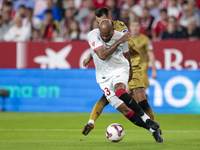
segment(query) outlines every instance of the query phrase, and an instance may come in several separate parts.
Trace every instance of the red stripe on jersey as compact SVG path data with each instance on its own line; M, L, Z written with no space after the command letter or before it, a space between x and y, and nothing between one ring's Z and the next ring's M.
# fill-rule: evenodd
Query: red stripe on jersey
M94 51L104 46L105 45L102 45L98 47L92 50Z
M129 52L128 50L128 52L124 52L123 54L125 54Z

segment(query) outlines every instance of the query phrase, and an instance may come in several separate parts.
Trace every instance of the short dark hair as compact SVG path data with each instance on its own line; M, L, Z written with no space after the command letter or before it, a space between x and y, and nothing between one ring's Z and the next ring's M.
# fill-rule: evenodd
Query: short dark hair
M9 1L4 4L7 6L12 6L12 2L9 2Z
M95 16L100 17L102 17L105 13L106 17L109 17L109 9L106 7L101 7L95 11Z
M141 24L140 20L138 19L133 19L132 23L133 22L136 22L140 24Z
M90 6L89 11L96 11L96 8L95 7L91 7Z
M172 18L173 19L175 20L173 21L177 21L176 17L172 16L168 17L168 20Z
M26 8L26 10L28 10L32 12L33 12L33 9L30 7Z
M51 9L47 9L45 12L45 14L52 14L53 16Z
M24 8L25 9L26 8L25 5L20 5L19 8Z
M165 9L161 9L160 12L160 13L165 12L163 13L167 13L167 9L163 8Z
M147 7L142 8L146 10L149 11L149 8Z

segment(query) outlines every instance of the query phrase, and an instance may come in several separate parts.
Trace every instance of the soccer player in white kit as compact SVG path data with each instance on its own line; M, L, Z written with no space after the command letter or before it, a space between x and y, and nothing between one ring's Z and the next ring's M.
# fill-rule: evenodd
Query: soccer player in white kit
M96 70L96 79L110 104L122 113L129 120L134 123L138 119L138 115L140 116L144 123L148 126L150 131L153 132L159 128L159 124L151 119L147 116L136 102L134 104L135 112L131 109L127 107L123 101L129 101L133 98L126 93L126 86L129 80L132 76L132 69L130 63L129 51L127 42L131 36L130 32L124 35L124 34L113 29L111 20L105 19L99 23L99 29L94 29L88 34L88 38L89 44L92 50L92 55L94 62ZM85 66L88 62L83 62Z

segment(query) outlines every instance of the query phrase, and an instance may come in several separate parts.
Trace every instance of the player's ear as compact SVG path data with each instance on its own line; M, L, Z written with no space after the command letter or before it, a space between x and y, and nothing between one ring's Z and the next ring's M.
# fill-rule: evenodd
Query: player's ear
M110 15L109 16L109 20L113 21L112 20L112 19Z

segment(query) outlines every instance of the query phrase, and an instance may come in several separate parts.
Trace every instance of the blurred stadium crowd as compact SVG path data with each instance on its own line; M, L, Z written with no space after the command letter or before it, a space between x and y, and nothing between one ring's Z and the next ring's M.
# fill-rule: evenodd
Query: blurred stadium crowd
M172 38L175 39L187 39L194 40L200 38L200 0L0 0L0 41L61 41L82 40L86 40L88 32L93 29L99 27L95 19L95 10L104 6L109 7L112 20L119 20L124 22L129 27L130 22L134 19L139 19L141 24L140 32L146 35L153 40L159 40Z

